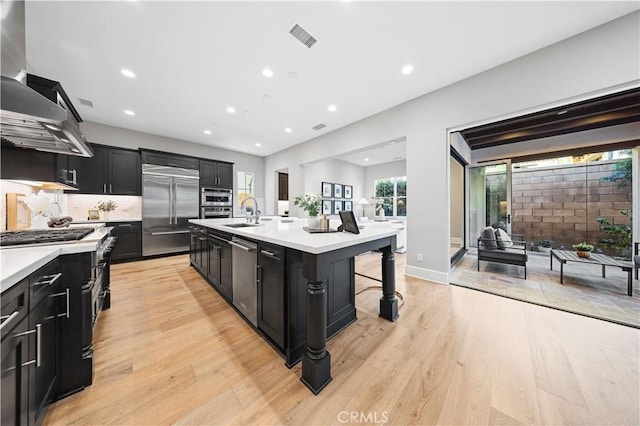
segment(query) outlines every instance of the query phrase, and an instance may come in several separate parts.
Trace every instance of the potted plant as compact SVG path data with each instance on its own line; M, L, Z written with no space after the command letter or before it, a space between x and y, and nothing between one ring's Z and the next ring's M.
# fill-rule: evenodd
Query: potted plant
M298 196L294 199L294 205L299 206L305 211L309 214L308 224L308 228L320 228L320 218L318 217L321 211L322 205L322 194L305 194Z
M102 216L102 220L109 220L110 218L110 212L115 210L117 208L117 204L112 200L107 200L109 201L99 201L97 204L97 208Z
M553 246L554 240L548 239L543 239L538 242L538 246L537 247L539 252L547 253L551 253L550 252Z
M577 255L580 257L586 258L590 257L590 253L594 248L594 246L585 242L584 242L576 244L572 247L577 251Z

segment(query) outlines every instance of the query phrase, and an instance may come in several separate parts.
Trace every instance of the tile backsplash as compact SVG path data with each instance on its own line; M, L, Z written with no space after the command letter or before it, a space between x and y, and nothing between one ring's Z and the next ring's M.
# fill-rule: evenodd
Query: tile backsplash
M117 208L110 213L110 221L125 220L140 220L142 215L141 205L142 198L138 196L98 195L78 194L65 194L61 199L61 207L63 212L67 215L72 217L74 221L86 221L88 216L88 210L92 210L97 209L97 205L99 201L107 201L112 200L117 204Z

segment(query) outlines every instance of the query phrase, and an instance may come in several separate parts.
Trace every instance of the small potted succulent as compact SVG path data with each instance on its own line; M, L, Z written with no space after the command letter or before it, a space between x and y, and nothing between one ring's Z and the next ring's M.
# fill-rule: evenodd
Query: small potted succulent
M576 251L578 256L581 257L586 258L590 257L591 250L592 252L594 248L594 246L585 242L584 242L573 245L573 247Z
M538 246L537 247L539 252L546 253L550 253L551 250L553 246L554 240L549 239L545 239L538 242Z

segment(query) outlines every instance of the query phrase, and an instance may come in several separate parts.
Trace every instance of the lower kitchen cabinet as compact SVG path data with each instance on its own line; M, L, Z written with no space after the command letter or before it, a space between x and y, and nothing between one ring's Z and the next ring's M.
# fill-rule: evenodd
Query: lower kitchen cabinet
M208 272L207 277L212 285L217 289L219 293L229 301L232 301L233 296L232 281L232 264L231 260L232 252L231 246L228 241L231 240L231 235L227 234L209 231L208 236Z
M208 237L206 228L191 225L190 227L189 225L191 242L190 243L190 262L204 277L208 277L209 273L209 252Z
M66 313L66 291L61 291L61 275L57 258L2 294L2 315L3 319L2 340L2 367L2 425L41 425L47 408L57 397L60 359L59 325L67 320Z
M283 247L273 245L265 243L260 243L258 249L259 280L257 300L258 320L258 328L264 332L278 347L285 348L285 309L286 311L284 290L285 284L285 252Z
M142 225L140 221L133 221L131 222L110 222L106 225L113 228L111 235L118 238L111 254L111 262L124 262L138 260L142 257Z

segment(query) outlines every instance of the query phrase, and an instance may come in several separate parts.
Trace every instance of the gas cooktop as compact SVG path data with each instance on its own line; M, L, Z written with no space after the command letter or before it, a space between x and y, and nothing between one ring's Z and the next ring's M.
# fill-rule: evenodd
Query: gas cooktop
M69 229L52 229L34 230L12 231L0 232L0 246L11 246L32 244L53 243L74 242L80 240L94 231L94 228L73 228Z

